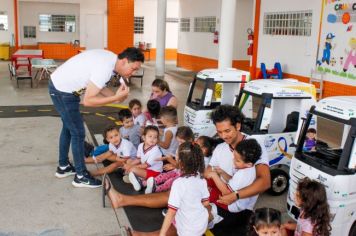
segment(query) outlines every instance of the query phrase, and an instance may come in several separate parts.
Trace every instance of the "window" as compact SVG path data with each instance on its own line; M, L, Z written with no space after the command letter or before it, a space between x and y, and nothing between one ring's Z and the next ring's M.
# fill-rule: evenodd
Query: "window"
M36 27L34 26L24 26L24 38L36 38Z
M190 18L181 18L180 21L180 32L190 32Z
M8 19L7 12L1 11L0 12L0 31L7 31L8 29Z
M134 17L134 33L137 34L144 34L144 17Z
M216 27L216 17L198 17L194 18L194 32L214 32Z
M56 15L42 14L40 15L39 16L39 31L44 32L75 32L76 22L76 16L74 15Z
M166 22L169 23L178 23L179 19L177 18L168 18L170 17L166 18Z
M300 11L298 12L288 12L266 13L264 14L264 18L263 33L270 35L280 35L303 36L311 36L312 16L312 11Z

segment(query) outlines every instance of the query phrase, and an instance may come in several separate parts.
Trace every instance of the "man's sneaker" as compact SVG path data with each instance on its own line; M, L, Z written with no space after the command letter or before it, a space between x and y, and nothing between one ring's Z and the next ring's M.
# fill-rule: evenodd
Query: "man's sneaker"
M131 183L136 191L140 191L142 187L142 183L140 178L136 176L133 172L130 172L129 175L129 179Z
M93 188L97 188L101 186L102 186L102 182L99 180L94 178L87 173L85 173L82 178L78 178L78 177L76 174L73 181L72 180L72 185L75 187L82 187Z
M131 184L129 183L131 183L129 177L129 175L124 175L122 179L123 179L123 182Z
M155 192L156 188L156 184L154 178L155 177L151 177L147 179L147 186L145 192L145 194L149 194L153 192Z
M69 176L77 174L76 173L75 168L73 167L71 163L69 163L67 167L63 170L58 166L55 175L58 178L64 178Z

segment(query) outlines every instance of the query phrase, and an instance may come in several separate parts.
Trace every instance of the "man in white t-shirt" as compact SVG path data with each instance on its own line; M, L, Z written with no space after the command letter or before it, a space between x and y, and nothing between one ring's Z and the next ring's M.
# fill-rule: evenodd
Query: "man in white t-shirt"
M212 157L206 170L206 176L208 176L211 171L218 173L221 179L228 183L236 171L233 162L234 158L233 154L234 148L241 141L248 138L240 132L241 125L244 117L240 110L233 106L227 105L223 105L218 107L212 112L211 117L216 127L217 132L220 138L224 140L225 142L217 146L214 151ZM253 183L242 189L220 197L219 202L226 205L230 205L237 200L254 196L267 190L270 186L270 176L268 156L263 144L262 146L261 144L262 152L261 158L255 163L256 174L256 178ZM228 213L223 217L226 219L213 227L212 231L216 236L223 235L242 235L246 229L247 222L252 212L248 210L244 210L237 213ZM208 185L213 184L211 180L208 180Z
M60 114L63 124L59 142L59 165L55 175L59 178L63 178L71 175L75 175L72 185L76 187L84 187L95 188L101 186L101 181L93 178L86 169L84 162L84 142L85 134L83 122L80 112L80 96L83 95L82 103L86 106L93 107L100 106L111 103L124 101L128 97L129 89L126 83L128 78L139 69L144 61L144 56L140 50L135 48L128 48L121 52L118 56L112 52L105 50L98 49L85 51L71 58L57 68L51 76L49 84L49 94L58 113ZM121 76L121 85L116 92L106 87L106 83L111 79L112 75L117 75ZM70 163L68 159L68 153L71 144L75 169Z

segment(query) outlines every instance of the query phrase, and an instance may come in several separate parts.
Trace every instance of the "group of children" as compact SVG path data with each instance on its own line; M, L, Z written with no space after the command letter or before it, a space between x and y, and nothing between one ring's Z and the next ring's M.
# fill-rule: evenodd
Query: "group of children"
M192 130L187 126L177 127L177 112L176 108L168 106L160 108L160 104L150 100L147 104L147 111L143 112L141 104L136 98L129 103L129 109L120 110L119 118L123 125L119 130L116 126L109 126L104 132L104 138L108 143L108 151L96 156L87 157L86 163L102 162L107 160L109 164L90 173L95 176L113 172L121 168L124 182L131 183L136 192L144 188L146 193L169 191L168 210L160 234L164 236L173 222L179 235L203 235L208 227L212 227L221 220L216 209L221 208L229 212L238 212L247 209L252 210L257 200L258 195L233 202L229 205L225 205L218 202L219 196L229 194L252 184L256 177L255 165L260 159L262 154L261 147L255 139L245 139L239 142L235 147L231 147L234 158L233 164L236 171L230 178L224 178L218 170L206 172L205 170L208 165L215 167L210 162L210 158L214 149L219 142L209 137L201 136L195 140ZM298 185L296 196L296 202L302 210L297 224L289 223L281 224L280 212L269 208L257 209L253 215L251 233L259 235L286 235L289 230L296 231L295 235L329 235L330 229L329 209L327 203L325 190L323 186L317 182L306 179L302 179ZM213 184L208 184L206 179Z

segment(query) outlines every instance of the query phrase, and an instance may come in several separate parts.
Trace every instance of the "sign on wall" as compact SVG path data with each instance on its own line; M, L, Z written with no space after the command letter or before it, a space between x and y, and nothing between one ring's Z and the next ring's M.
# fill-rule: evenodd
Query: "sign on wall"
M324 8L321 32L319 46L319 51L317 61L317 70L327 73L326 79L334 82L348 84L356 86L356 0L324 0Z

